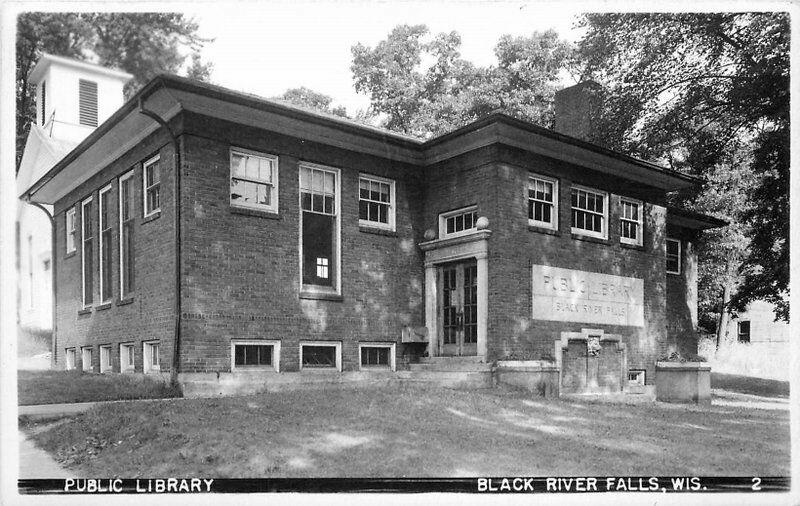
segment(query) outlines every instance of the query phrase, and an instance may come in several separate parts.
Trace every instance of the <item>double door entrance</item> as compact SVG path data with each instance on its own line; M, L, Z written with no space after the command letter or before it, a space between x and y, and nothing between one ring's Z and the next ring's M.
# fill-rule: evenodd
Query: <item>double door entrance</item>
M475 260L443 265L438 268L438 318L439 354L445 356L473 356L477 354L477 265Z

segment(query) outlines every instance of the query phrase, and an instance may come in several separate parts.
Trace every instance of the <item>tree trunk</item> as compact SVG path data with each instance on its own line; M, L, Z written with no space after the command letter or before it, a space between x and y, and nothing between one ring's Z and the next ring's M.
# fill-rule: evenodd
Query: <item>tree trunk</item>
M730 301L731 291L730 282L723 283L723 288L719 314L717 319L716 338L716 348L718 351L723 338L726 334L729 321L728 305Z

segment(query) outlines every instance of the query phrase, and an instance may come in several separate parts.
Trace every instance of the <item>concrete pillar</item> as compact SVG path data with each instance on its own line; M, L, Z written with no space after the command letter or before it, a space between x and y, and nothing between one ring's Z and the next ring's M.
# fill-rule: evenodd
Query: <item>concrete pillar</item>
M486 253L476 256L477 260L477 355L485 361L488 353L488 344L487 340L488 334L488 256Z
M429 356L438 356L438 336L437 313L437 295L436 268L434 264L425 264L425 324L428 330L429 341L428 350Z

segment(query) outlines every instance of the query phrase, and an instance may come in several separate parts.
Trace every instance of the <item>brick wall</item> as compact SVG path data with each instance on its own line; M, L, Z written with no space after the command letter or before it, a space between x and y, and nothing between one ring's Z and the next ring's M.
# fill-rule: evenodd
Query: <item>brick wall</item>
M683 355L697 353L698 340L697 327L697 257L694 245L696 240L696 233L689 230L670 225L666 228L668 237L681 240L681 274L666 274L667 300L666 308L668 321L667 325L668 343L668 348L665 353L677 352Z
M159 131L138 144L130 151L61 199L55 205L57 240L56 260L58 271L57 315L58 321L56 367L64 368L64 348L76 347L76 368L82 368L80 347L92 345L93 371L99 372L100 355L99 345L111 345L112 371L119 372L119 343L135 343L135 370L142 373L142 340L160 340L161 371L169 370L173 336L174 266L172 192L173 149L166 135ZM135 291L130 299L120 300L119 279L119 234L118 177L134 169L134 185ZM112 277L113 297L109 304L100 305L99 268L98 191L110 184L111 188L110 210L112 229ZM81 244L81 201L91 195L93 199L92 221L93 233L94 303L90 311L82 311ZM142 191L142 163L156 154L161 154L161 214L156 218L143 219ZM65 255L65 210L77 205L76 217L77 221L76 252Z
M476 203L479 216L487 216L492 235L489 241L489 275L488 344L489 360L511 356L533 358L553 356L555 342L563 331L579 331L583 328L598 328L610 333L621 335L627 346L629 367L648 370L647 377L654 378L654 362L658 356L666 351L666 294L664 264L664 235L666 215L662 194L653 194L626 181L591 174L582 169L547 158L525 153L515 149L503 147L483 149L448 161L430 170L426 178L426 202L425 227L434 227L437 212ZM533 263L564 268L644 279L644 327L639 327L531 320L531 269ZM605 242L576 238L570 234L570 186L574 183L608 191L611 195L609 237ZM527 215L527 184L529 171L559 179L559 229L558 233L529 229ZM643 247L629 247L619 243L619 193L646 202Z
M307 142L279 134L187 114L186 121L183 191L183 290L182 372L228 371L231 365L230 342L232 338L281 339L281 371L298 370L300 340L342 341L343 370L358 369L358 341L389 341L399 343L403 325L424 325L423 266L417 245L423 234L416 224L421 191L417 168L380 158ZM341 301L300 299L298 161L308 161L341 169ZM230 145L279 156L279 215L239 214L229 206ZM396 233L376 233L358 227L358 183L359 171L396 180ZM398 343L398 363L404 350Z

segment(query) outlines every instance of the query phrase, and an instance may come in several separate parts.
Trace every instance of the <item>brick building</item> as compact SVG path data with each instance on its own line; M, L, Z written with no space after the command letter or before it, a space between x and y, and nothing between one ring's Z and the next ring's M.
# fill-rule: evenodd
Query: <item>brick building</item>
M165 74L154 79L25 192L24 199L54 205L57 228L57 332L54 348L58 366L105 372L235 373L244 370L274 371L400 369L423 356L460 356L483 362L509 358L553 360L561 369L564 388L579 390L589 384L620 388L621 376L652 384L656 359L672 350L696 352L696 261L692 244L701 230L723 224L719 220L665 207L666 193L698 183L695 179L502 114L493 114L446 135L424 141L281 103ZM585 365L591 356L603 358L593 373Z

